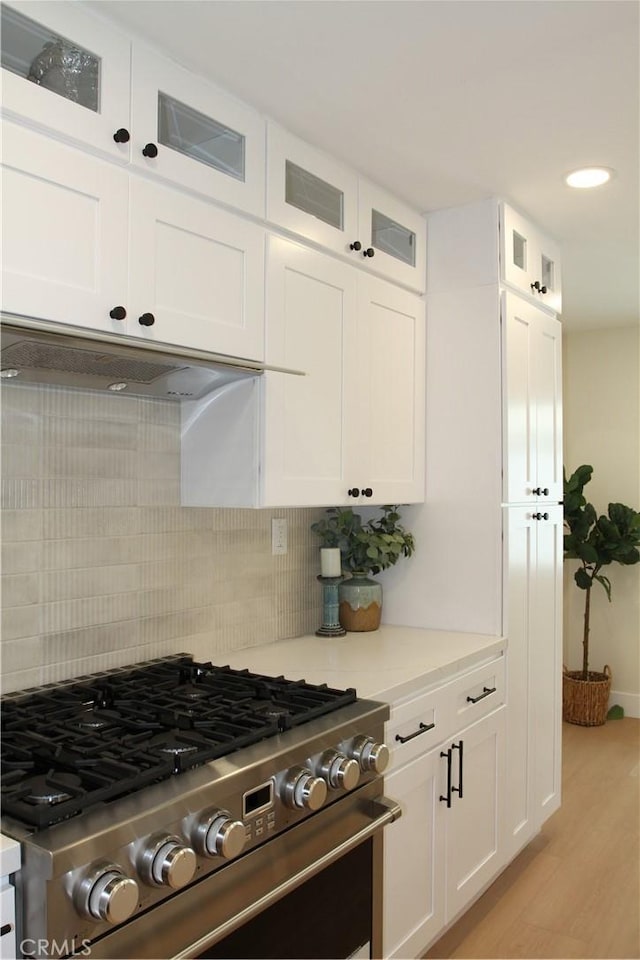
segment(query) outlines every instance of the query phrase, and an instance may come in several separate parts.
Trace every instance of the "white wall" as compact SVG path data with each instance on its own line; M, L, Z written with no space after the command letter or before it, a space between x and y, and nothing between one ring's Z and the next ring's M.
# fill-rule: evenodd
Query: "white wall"
M609 501L621 502L640 510L640 328L630 327L569 333L564 336L564 460L568 474L583 462L594 466L593 478L584 491L599 513L606 513ZM611 703L621 703L628 715L640 717L640 564L630 567L614 564L606 572L612 583L612 604L608 603L605 591L596 586L592 595L590 657L590 669L601 670L606 662L613 671ZM575 565L567 562L565 568L564 648L566 666L577 670L583 661L581 644L585 594L577 588L573 580Z

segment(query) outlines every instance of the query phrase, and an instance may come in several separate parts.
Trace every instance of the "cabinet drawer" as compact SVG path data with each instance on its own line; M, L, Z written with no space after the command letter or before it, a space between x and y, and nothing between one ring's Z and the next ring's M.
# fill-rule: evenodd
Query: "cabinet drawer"
M391 752L393 766L396 768L431 749L449 735L449 727L442 687L421 695L392 708L389 722L386 729L386 742Z
M504 703L505 675L504 657L500 657L452 681L442 692L445 699L447 714L447 725L454 735L458 730L491 712Z

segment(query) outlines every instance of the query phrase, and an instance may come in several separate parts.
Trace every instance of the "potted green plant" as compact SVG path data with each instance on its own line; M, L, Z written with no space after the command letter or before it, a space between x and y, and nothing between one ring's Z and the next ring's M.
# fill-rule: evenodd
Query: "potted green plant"
M564 476L564 559L578 560L580 564L574 574L575 583L585 594L583 630L583 661L581 671L564 671L563 682L563 718L569 722L589 726L603 724L606 719L611 680L611 670L606 664L602 673L589 670L589 652L591 592L595 583L601 584L611 603L611 581L603 570L615 562L627 565L636 564L640 559L640 513L620 503L609 503L607 515L598 516L594 506L587 501L583 493L584 486L590 481L593 471L591 465L580 465L568 479Z
M410 557L415 549L414 537L401 524L397 506L387 505L382 507L382 516L363 523L362 517L350 508L333 507L326 510L326 517L312 524L311 528L320 538L322 548L339 548L341 571L350 575L339 586L339 617L341 625L348 631L364 631L375 630L379 627L382 607L382 586L370 577L393 565L402 557Z

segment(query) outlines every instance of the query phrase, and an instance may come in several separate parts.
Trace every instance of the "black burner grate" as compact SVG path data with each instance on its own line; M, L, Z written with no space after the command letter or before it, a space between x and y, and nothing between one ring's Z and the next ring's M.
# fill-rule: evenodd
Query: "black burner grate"
M39 829L76 815L88 807L114 799L277 734L354 702L357 692L256 674L175 656L68 682L10 695L2 703L1 792L2 813Z

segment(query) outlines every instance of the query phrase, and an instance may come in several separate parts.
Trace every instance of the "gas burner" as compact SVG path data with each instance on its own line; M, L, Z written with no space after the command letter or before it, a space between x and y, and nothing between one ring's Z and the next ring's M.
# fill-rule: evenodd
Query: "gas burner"
M47 805L52 806L66 802L82 792L81 778L73 774L55 774L51 773L30 777L23 789L27 790L23 798L23 802L34 805Z

